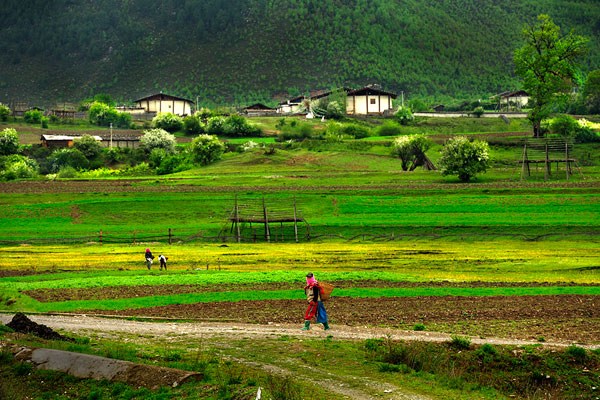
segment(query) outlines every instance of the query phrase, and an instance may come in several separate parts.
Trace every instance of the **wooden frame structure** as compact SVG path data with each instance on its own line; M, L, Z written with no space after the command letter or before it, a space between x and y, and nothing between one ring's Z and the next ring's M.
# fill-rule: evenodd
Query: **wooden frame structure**
M233 234L238 243L242 241L244 228L249 228L251 232L249 240L256 242L260 238L264 238L265 242L278 241L284 241L286 237L284 233L284 224L293 223L293 234L295 242L299 242L298 224L303 223L306 228L306 237L310 239L310 226L297 209L295 198L294 198L291 210L282 208L272 207L267 207L264 197L261 204L240 204L236 195L233 209L228 219L231 224L230 233ZM263 231L262 235L258 235L252 225L253 223L259 225ZM271 225L280 223L279 235Z
M521 181L526 177L531 176L531 171L530 164L538 165L544 163L544 179L548 180L552 173L551 168L552 163L556 163L556 169L558 172L559 163L564 163L566 178L568 181L572 173L572 166L576 167L580 174L582 174L576 159L571 157L573 151L574 143L573 138L549 138L526 138L524 141L521 165L522 163L521 174Z

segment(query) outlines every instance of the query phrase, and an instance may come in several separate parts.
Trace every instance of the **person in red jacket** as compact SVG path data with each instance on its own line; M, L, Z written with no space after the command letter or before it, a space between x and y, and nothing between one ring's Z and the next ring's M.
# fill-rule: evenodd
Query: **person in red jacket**
M301 330L309 330L311 321L315 316L317 317L316 321L323 324L325 330L329 330L330 328L328 324L328 317L320 295L320 288L318 282L315 278L313 273L308 273L306 277L306 285L304 289L307 297L308 306L304 316L304 326Z

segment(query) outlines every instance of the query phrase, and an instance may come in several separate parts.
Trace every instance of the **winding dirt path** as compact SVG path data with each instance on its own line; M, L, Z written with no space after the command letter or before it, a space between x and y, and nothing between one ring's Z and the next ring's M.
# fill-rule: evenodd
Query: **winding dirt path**
M45 325L55 330L75 333L79 335L98 335L117 339L121 336L140 336L147 340L167 340L184 336L188 339L219 338L277 338L284 336L311 338L322 338L331 337L343 340L361 340L386 337L395 340L442 342L451 340L451 335L437 332L428 332L406 331L389 328L377 328L337 325L325 333L319 325L309 331L301 331L298 324L274 324L222 323L211 322L135 321L120 318L85 315L64 314L44 315L29 315L32 321ZM284 376L289 375L297 379L309 379L317 384L342 398L365 400L376 399L427 400L431 397L411 393L400 387L385 382L374 382L362 377L356 377L351 385L347 382L342 381L331 371L319 370L312 366L301 366L299 373L297 364L294 373L282 366L266 364L236 357L230 360L275 374ZM475 344L488 343L502 345L529 345L533 344L557 347L565 347L571 344L563 342L544 342L491 338L482 339L473 337L471 341ZM4 325L12 319L13 314L0 314L0 320ZM599 348L600 345L591 345L586 348Z

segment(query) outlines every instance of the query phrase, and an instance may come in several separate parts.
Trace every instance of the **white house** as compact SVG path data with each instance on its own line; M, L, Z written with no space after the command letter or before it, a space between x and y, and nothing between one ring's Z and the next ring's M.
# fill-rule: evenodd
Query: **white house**
M380 115L393 108L392 100L397 98L396 94L382 90L377 85L371 85L347 92L346 103L346 113L350 115Z
M342 88L341 91L346 93L346 113L349 115L381 115L388 110L393 109L392 100L398 97L396 94L382 90L378 85L369 85L359 89ZM288 100L279 104L277 113L294 113L303 110L303 95L292 99ZM310 97L311 103L327 97L334 93L332 90L315 94Z
M498 109L500 110L513 111L517 110L518 111L522 109L529 101L530 96L526 91L522 90L516 91L508 91L500 93L495 96L498 100Z
M167 112L181 116L191 115L194 102L188 99L165 94L161 92L159 93L144 97L135 101L137 107L142 108L148 113L156 113Z

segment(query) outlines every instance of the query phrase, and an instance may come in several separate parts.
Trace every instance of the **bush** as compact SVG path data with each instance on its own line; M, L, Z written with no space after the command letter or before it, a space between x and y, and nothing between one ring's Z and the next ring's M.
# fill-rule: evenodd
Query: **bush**
M471 340L465 337L456 336L452 336L449 345L454 348L458 350L466 350L470 348L471 344Z
M464 135L450 139L441 150L442 155L439 161L443 176L452 175L457 175L462 182L468 182L479 173L484 172L488 169L489 155L489 146L487 142L480 141L476 140L471 142Z
M69 149L63 149L55 150L50 156L48 160L50 165L50 171L55 173L59 171L65 167L71 167L76 170L80 171L89 167L89 162L82 152L75 148L71 148Z
M183 129L187 135L198 135L204 133L204 128L199 117L195 114L187 116L183 119Z
M16 130L13 128L6 128L0 132L0 156L5 155L9 155L18 153L19 143L19 137Z
M203 165L207 165L220 159L225 150L225 146L216 136L203 134L192 140L190 148L194 162Z
M414 331L424 331L426 330L426 326L425 325L421 323L418 323L414 325L413 328Z
M249 123L244 117L237 115L231 115L223 120L223 134L230 136L258 136L262 135L261 129Z
M84 135L74 141L74 148L82 152L85 157L90 161L96 160L102 152L102 146L96 139L89 135Z
M27 157L15 154L8 156L0 157L0 179L4 180L25 179L33 178L38 175L39 167L36 161Z
M140 142L141 146L146 153L146 154L150 154L154 149L163 149L166 153L171 154L175 153L176 141L175 137L173 135L162 129L151 129L151 130L144 131L144 135L140 138Z
M375 135L378 136L397 136L402 134L402 130L401 126L397 123L392 121L386 121L375 129Z
M177 115L167 112L162 112L164 113L159 113L153 118L152 123L153 127L158 129L162 129L170 133L182 130L183 126L183 119Z
M40 110L32 109L34 110L29 110L24 113L24 118L25 122L32 124L40 124L42 120L43 114Z
M473 109L472 113L475 117L480 118L485 112L484 108L482 106L478 106Z
M551 120L549 126L551 133L558 134L559 136L567 138L575 136L579 127L578 121L574 118L568 115L559 115Z
M11 113L11 111L9 107L1 103L0 104L0 121L4 121L3 122L7 121L9 116Z
M414 120L414 116L412 113L411 109L407 107L400 107L396 112L394 115L395 120L397 121L402 125L407 125L413 122Z
M355 124L347 124L342 127L342 133L349 136L353 137L356 139L360 139L365 138L370 136L370 130L366 127L361 125Z
M219 116L215 116L209 118L207 123L206 132L211 135L221 135L225 133L225 117Z
M276 141L282 141L293 140L297 141L311 138L313 135L313 128L311 124L305 123L300 123L296 124L292 124L283 126L281 133L277 137Z
M132 120L131 115L127 113L122 113L106 104L99 102L93 102L90 106L88 116L90 123L101 126L108 126L112 123L115 127L128 128L131 126Z

